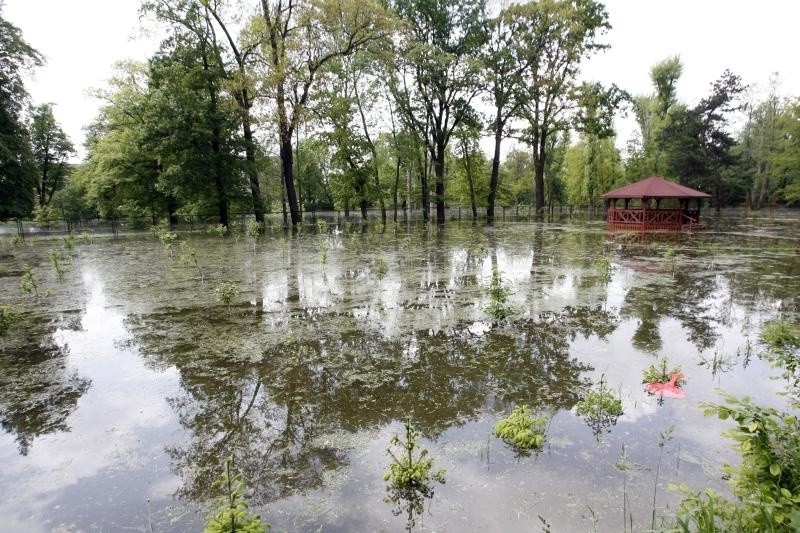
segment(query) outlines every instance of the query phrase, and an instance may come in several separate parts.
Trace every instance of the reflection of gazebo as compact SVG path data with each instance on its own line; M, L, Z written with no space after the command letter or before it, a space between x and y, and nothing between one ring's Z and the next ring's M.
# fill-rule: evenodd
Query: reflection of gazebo
M666 180L660 177L653 176L643 180L611 191L603 195L607 212L608 227L612 230L627 230L636 231L659 230L680 231L690 229L698 225L702 199L710 197L710 195Z

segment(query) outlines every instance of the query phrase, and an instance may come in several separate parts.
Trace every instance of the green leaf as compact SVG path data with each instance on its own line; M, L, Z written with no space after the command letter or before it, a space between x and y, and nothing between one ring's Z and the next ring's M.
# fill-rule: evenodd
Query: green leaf
M781 466L776 463L772 463L769 468L770 473L774 476L776 477L780 475L781 471Z

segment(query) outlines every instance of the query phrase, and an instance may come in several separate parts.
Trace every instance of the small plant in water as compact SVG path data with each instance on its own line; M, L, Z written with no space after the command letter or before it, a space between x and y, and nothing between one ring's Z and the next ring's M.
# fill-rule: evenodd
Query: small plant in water
M320 251L320 258L322 265L327 264L328 256L329 244L327 240L325 240L320 243L319 247Z
M263 235L265 231L265 226L263 222L253 220L248 223L247 230L247 236L258 239L262 234Z
M59 253L55 250L51 249L48 253L49 258L54 270L56 277L59 282L63 280L63 275L66 270L62 265L60 259Z
M603 430L608 428L616 423L618 417L623 414L622 403L619 397L612 392L606 385L604 377L602 377L596 387L588 392L585 397L576 404L576 413L580 416L584 418L592 429L597 437Z
M12 247L17 247L23 244L24 241L21 235L17 234L15 234L12 239L11 242Z
M520 452L525 454L532 450L540 450L543 446L546 436L547 419L543 416L533 416L530 407L522 405L515 407L509 416L498 421L493 428L493 433Z
M488 291L489 299L489 303L485 310L488 316L494 321L501 321L508 317L514 311L508 303L508 299L510 292L503 282L500 274L498 270L494 268L491 281Z
M387 453L392 459L388 471L384 474L383 479L389 482L392 488L416 490L424 494L432 493L432 482L444 483L444 469L433 472L433 460L428 457L428 450L421 448L418 442L420 434L411 427L410 423L405 421L405 442L395 434L391 440L391 445L400 448L400 452L396 455L391 448L387 448Z
M374 275L378 281L382 281L385 277L388 272L388 262L382 257L376 258L374 269Z
M208 228L208 232L221 238L227 234L228 230L227 226L223 224L217 224Z
M318 233L322 234L326 234L328 232L328 228L329 226L326 220L322 219L317 219L316 224L317 229Z
M35 274L31 266L24 264L22 278L20 282L20 290L28 295L32 293L38 298L39 295L38 288L39 284Z
M800 397L800 324L794 324L784 321L777 321L767 324L762 330L759 337L761 344L765 346L766 350L762 355L769 361L772 366L782 370L782 377L786 379L789 385L789 393L796 398Z
M0 306L0 337L4 337L8 335L9 332L19 318L19 314L17 310L10 306Z
M179 260L181 264L194 267L197 271L201 281L201 285L204 281L204 276L203 271L199 263L196 249L185 243L181 243L181 253Z
M224 473L211 485L223 493L219 500L219 506L216 514L207 518L204 533L264 533L270 528L269 524L262 523L259 515L255 515L250 512L249 506L244 494L246 490L241 473L233 473L232 458L226 461Z
M217 300L224 304L228 308L228 312L230 313L231 303L238 294L238 289L236 284L230 281L226 281L219 284L215 289L215 293Z
M74 249L77 241L76 237L73 233L69 233L63 240L63 245L66 251L70 251Z
M679 365L669 370L669 363L666 357L662 357L656 364L651 364L648 368L643 371L643 376L642 383L648 384L651 383L667 383L674 375L682 373ZM685 380L681 377L676 380L674 384L675 386L679 387L684 384Z
M93 240L93 234L89 231L85 231L80 234L81 239L84 244L92 244Z

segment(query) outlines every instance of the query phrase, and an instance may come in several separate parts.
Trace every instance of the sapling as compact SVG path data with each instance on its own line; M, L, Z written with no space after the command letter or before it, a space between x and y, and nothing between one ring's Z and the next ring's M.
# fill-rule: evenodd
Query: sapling
M69 251L73 250L76 244L76 237L73 233L69 233L63 240L63 245L65 249L65 250Z
M492 275L491 283L488 289L489 303L485 311L493 321L497 322L505 319L513 312L513 308L508 303L508 299L510 294L509 290L503 282L500 274L498 270L494 269Z
M208 232L222 238L228 233L228 227L221 223L212 226L208 228Z
M20 290L27 294L33 293L37 298L39 297L38 286L38 281L32 267L24 264L22 278L20 282Z
M65 269L61 264L59 253L55 250L51 249L48 253L49 258L52 265L58 281L60 282L63 280L63 276Z
M12 327L19 320L19 314L17 310L10 306L0 306L0 337L4 337L7 336Z
M318 219L316 222L316 225L318 233L322 234L326 234L328 232L328 228L329 226L326 220L322 219Z
M602 377L596 387L588 392L576 405L576 413L584 418L592 429L595 435L599 437L603 429L607 428L616 423L618 417L623 414L621 399L616 395L607 387L604 377Z
M232 459L228 458L225 464L225 469L222 474L211 486L219 490L224 494L219 499L219 506L216 514L207 518L204 533L265 533L271 525L261 522L260 516L251 513L248 503L244 495L246 490L241 473L234 473L232 467Z
M376 278L379 282L383 280L388 272L388 262L382 257L380 257L375 260L374 274Z
M428 450L421 448L418 442L420 434L406 420L405 424L405 442L395 434L391 440L392 446L398 447L401 451L396 455L391 448L387 448L387 453L392 459L389 466L389 470L384 474L383 479L389 482L392 487L398 489L411 489L426 494L432 492L432 481L443 483L445 473L443 469L433 472L433 460L428 457Z
M238 289L236 284L230 281L226 281L220 283L215 289L215 293L218 300L225 305L226 305L229 314L231 310L231 304L238 293Z
M198 260L197 251L194 247L190 246L183 241L181 244L181 253L179 260L181 264L194 267L197 271L202 285L204 282L204 274Z

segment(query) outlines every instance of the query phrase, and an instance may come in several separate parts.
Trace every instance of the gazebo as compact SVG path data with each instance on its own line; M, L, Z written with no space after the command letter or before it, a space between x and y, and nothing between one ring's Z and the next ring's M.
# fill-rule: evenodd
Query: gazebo
M710 195L656 176L652 176L643 180L611 191L603 195L607 214L608 227L612 230L644 231L653 230L684 231L698 226L702 200Z

